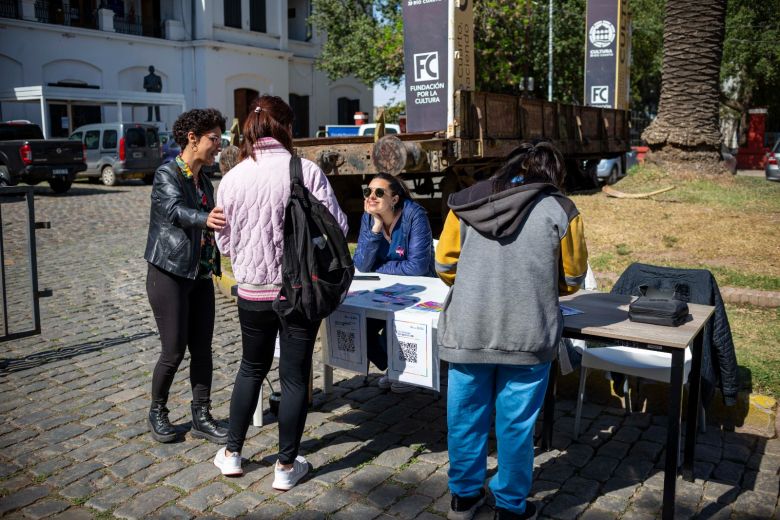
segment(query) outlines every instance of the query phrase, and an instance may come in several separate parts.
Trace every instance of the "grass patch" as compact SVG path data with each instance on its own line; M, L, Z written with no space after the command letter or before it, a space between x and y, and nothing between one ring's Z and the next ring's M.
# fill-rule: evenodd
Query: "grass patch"
M648 199L623 199L607 197L603 192L571 196L583 216L590 261L601 290L609 290L615 278L634 262L670 267L707 269L713 273L719 285L780 292L780 183L771 183L762 178L725 175L692 175L685 172L671 174L657 167L644 165L634 168L614 188L625 193L644 193L671 186L676 188ZM741 305L726 305L732 331L743 389L780 398L780 309L770 309Z
M223 272L226 272L231 274L232 276L232 267L231 263L230 258L229 258L222 256L220 257L221 263L221 268Z
M780 309L771 309L740 305L732 305L726 304L726 308L734 340L737 358L740 369L740 383L743 389L754 392L780 398L780 350L776 347L780 341Z
M642 165L631 169L628 176L615 185L615 189L628 193L643 193L670 186L676 188L648 199L622 199L608 197L602 192L571 196L583 216L591 266L597 272L619 274L634 262L673 267L709 269L715 275L719 285L742 287L763 290L780 290L780 256L778 252L780 213L780 183L771 183L762 178L725 175L693 175L683 172L673 175L653 166Z

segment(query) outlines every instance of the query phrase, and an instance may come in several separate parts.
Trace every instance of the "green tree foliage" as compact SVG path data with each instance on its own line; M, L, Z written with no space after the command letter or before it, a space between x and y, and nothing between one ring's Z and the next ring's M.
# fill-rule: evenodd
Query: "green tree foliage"
M546 98L548 62L548 3L544 1L481 0L475 3L475 63L477 71L477 90L518 94L524 77L534 77L534 96ZM585 0L554 0L553 91L554 99L566 102L582 101L583 66L585 41L584 12Z
M377 82L384 84L398 84L403 75L403 32L400 0L314 0L312 22L315 29L329 35L317 65L333 79L347 75L353 75L370 87ZM534 77L535 95L546 98L548 59L548 2L540 0L476 0L475 5L475 52L477 89L494 92L517 93L523 76ZM582 102L585 37L585 0L553 0L554 60L553 91L554 99L565 102ZM663 0L630 0L634 30L633 39L632 98L635 105L648 106L653 113L658 102L662 53Z
M631 50L632 60L630 75L631 103L632 109L647 115L656 113L660 96L663 37L663 16L665 4L664 0L629 0L632 30L632 46Z
M478 0L475 4L476 51L478 88L483 90L516 93L526 66L535 83L535 96L546 98L548 63L548 1L531 1L529 17L527 0ZM663 0L629 0L632 29L632 62L630 76L632 109L654 114L659 100L663 41ZM564 102L583 103L586 0L553 0L553 99ZM526 27L530 37L526 41Z
M387 105L384 110L385 116L385 122L389 124L399 124L400 115L405 113L406 109L406 105L405 101L400 101Z
M403 28L401 12L401 0L313 0L310 21L317 32L327 34L317 65L333 79L351 75L370 87L377 82L386 86L390 84L398 84L403 75Z
M780 129L780 57L780 0L766 0L758 2L751 0L729 0L726 24L726 33L721 71L723 90L721 101L742 119L741 130L745 132L747 111L754 107L769 107L768 128Z

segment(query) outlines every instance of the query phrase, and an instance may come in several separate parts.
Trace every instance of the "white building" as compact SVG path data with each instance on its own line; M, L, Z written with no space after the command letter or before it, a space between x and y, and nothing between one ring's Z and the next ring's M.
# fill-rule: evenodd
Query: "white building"
M312 2L305 0L0 0L0 120L27 119L43 125L50 136L65 136L78 125L95 122L148 121L148 100L160 98L160 123L170 129L182 108L214 107L227 117L228 128L234 116L242 120L253 97L265 93L277 95L288 101L296 112L295 137L313 136L321 124L352 124L354 111L372 112L373 92L352 77L333 82L313 66L322 44L307 22ZM151 65L162 80L162 94L147 93L142 85Z

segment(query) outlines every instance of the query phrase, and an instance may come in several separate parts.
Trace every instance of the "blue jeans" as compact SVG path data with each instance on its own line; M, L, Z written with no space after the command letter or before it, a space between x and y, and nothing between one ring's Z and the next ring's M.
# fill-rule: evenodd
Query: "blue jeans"
M492 413L495 407L496 417L495 424L498 443L498 470L489 485L498 507L520 514L525 511L525 502L531 486L533 470L533 437L535 422L543 402L549 375L550 363L526 366L493 364L466 364L450 363L447 396L448 446L450 464L449 483L450 492L464 498L477 495L484 484L487 469L488 439Z

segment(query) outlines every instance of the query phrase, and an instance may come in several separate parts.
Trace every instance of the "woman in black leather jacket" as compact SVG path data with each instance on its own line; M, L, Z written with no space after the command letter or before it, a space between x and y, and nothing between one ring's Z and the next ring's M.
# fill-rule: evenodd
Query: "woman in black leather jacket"
M168 419L167 400L174 377L188 347L190 354L190 382L192 389L192 435L224 445L227 440L227 430L217 424L210 414L210 400L212 376L212 354L211 347L215 315L214 289L211 277L212 273L220 275L220 258L213 232L221 230L225 223L223 211L214 204L214 189L208 177L201 173L201 166L213 164L221 144L221 134L225 129L224 117L215 109L195 109L181 115L174 124L173 136L182 151L175 159L159 167L156 171L151 196L151 211L147 244L144 258L148 261L147 292L160 334L162 351L154 370L152 382L152 402L148 419L153 438L160 442L173 442L179 436Z

